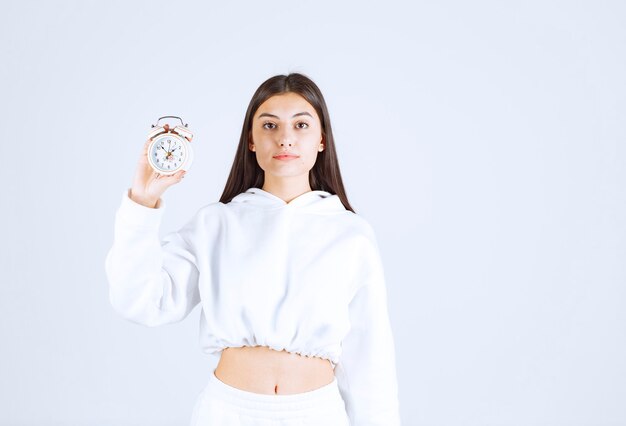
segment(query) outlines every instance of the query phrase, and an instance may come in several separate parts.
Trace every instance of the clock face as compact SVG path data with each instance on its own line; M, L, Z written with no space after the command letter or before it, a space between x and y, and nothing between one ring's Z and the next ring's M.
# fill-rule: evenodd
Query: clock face
M150 161L154 167L161 171L168 172L172 172L182 167L186 160L187 150L182 140L178 137L169 134L165 134L157 137L152 145L149 153Z

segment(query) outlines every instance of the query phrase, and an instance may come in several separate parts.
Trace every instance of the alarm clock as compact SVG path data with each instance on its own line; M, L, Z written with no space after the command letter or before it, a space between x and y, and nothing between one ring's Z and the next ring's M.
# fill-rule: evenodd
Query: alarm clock
M147 152L148 162L155 172L162 175L170 175L182 170L189 170L193 161L193 150L190 142L193 136L192 132L187 129L188 125L184 123L180 117L172 116L163 116L158 119L156 124L151 125L152 129L149 134L149 137L152 141L149 145ZM160 126L159 123L164 118L172 118L180 120L181 124L172 128L167 124Z

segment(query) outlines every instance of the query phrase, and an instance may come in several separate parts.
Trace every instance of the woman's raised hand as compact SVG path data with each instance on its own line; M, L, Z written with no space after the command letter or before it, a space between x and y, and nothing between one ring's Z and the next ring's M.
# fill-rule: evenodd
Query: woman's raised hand
M151 140L149 139L145 142L138 164L131 189L130 198L134 201L147 207L155 208L158 201L167 188L175 184L180 182L187 171L181 170L171 175L162 175L156 172L150 165L147 158L148 150ZM169 125L165 123L164 127L168 130Z

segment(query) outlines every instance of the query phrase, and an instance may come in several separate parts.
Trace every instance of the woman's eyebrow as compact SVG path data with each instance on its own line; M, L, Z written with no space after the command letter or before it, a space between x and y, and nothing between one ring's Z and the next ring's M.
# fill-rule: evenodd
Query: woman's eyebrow
M279 119L279 117L273 114L267 113L262 113L256 118L260 118L265 116L272 117L278 119ZM292 118L299 116L306 115L311 116L309 117L313 118L311 114L308 112L301 112L293 115Z

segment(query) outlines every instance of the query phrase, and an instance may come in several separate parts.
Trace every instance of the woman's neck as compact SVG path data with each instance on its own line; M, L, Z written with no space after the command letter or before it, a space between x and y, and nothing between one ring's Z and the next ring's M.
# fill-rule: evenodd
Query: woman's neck
M275 179L268 179L266 175L262 189L282 199L287 203L298 196L304 193L312 190L308 181L308 176L304 179L297 177Z

